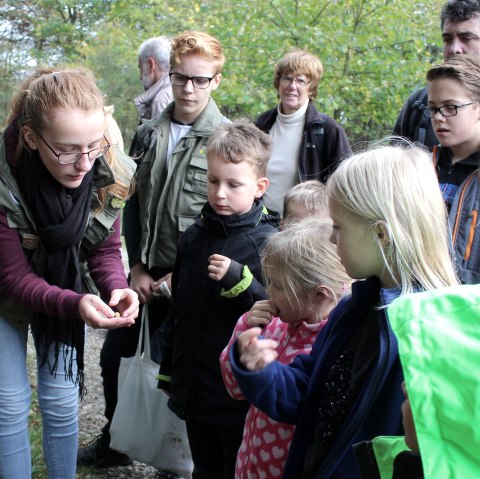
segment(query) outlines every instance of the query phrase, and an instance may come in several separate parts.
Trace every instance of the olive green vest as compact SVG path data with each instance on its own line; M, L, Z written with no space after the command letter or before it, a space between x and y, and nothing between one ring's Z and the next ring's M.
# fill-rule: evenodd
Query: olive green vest
M13 176L6 159L5 145L3 135L0 135L0 207L5 210L9 227L17 230L21 243L29 262L36 274L42 276L45 270L46 252L39 239L33 218ZM98 197L98 190L114 183L115 179L113 173L103 157L97 160L96 170L94 179L90 214L85 235L81 245L80 259L85 262L88 254L104 241L113 231L113 224L120 213L123 205L122 200L108 193L105 206L100 212L94 212L100 205ZM19 322L30 321L31 311L17 303L0 288L0 316ZM115 155L121 167L117 176L126 184L131 183L137 165L124 153L116 148Z

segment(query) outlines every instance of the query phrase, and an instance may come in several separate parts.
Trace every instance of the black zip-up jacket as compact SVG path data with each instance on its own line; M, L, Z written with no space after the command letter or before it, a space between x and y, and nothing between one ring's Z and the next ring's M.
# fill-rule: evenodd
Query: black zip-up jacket
M159 387L170 391L169 407L181 418L209 424L235 425L243 422L249 406L247 402L232 399L224 386L218 358L230 339L237 321L257 300L266 299L266 291L262 284L260 250L266 238L278 229L279 216L269 214L259 199L250 211L242 215L218 216L207 202L202 211L202 217L186 230L181 238L172 279L172 301L165 334L167 345L160 369ZM208 258L214 253L226 256L235 261L235 266L240 266L237 284L213 281L208 275Z
M298 165L300 182L317 179L325 183L328 177L336 168L341 161L352 153L351 147L343 129L334 119L316 109L312 101L310 101L307 108L303 135L299 150ZM269 133L278 116L278 106L258 116L255 124L260 130Z

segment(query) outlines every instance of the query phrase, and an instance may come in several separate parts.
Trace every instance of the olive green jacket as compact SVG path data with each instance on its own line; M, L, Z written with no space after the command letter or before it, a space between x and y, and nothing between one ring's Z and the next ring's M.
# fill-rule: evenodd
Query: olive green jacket
M0 208L5 210L9 227L17 230L23 248L30 264L37 275L43 276L45 268L46 252L38 237L33 217L19 189L6 158L5 144L3 134L0 138ZM113 184L115 180L113 173L103 157L97 160L92 193L91 210L85 234L81 244L80 256L82 261L86 261L87 256L111 234L113 224L118 217L123 205L123 201L108 193L105 206L101 211L94 212L100 205L97 193L99 189ZM31 311L17 303L0 288L0 316L19 322L30 321ZM128 185L132 179L137 165L123 152L118 150L114 153L121 164L121 172L122 180Z
M127 203L124 218L124 229L130 266L140 261L150 269L154 267L164 268L171 271L174 265L179 237L194 221L207 201L207 173L206 144L215 127L230 121L221 114L212 98L194 123L188 134L179 140L167 165L167 154L172 116L175 104L171 103L157 118L144 121L137 132L145 144L147 150L138 168L136 176L137 192Z

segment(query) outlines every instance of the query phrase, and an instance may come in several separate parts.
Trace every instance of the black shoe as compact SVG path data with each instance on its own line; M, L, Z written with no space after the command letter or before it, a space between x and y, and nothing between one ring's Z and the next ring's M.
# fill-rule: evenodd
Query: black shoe
M95 468L103 468L111 466L125 466L133 464L133 460L124 454L114 450L109 447L110 441L110 434L106 431L104 431L95 438L85 447L79 448L77 459L77 465L80 466Z

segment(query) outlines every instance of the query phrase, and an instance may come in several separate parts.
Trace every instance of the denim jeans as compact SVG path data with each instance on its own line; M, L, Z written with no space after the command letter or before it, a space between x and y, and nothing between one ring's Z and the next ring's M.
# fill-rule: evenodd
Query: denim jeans
M31 398L31 392L26 363L28 328L27 324L19 325L0 317L0 478L5 479L31 479L31 456L28 429L28 420ZM65 377L64 370L65 357L61 349L60 351L56 375L52 375L47 364L37 370L37 390L43 425L43 449L49 479L76 479L76 460L78 441L78 387ZM41 364L42 352L37 350L37 365ZM53 345L48 353L53 365ZM76 362L74 361L74 376L76 372Z

